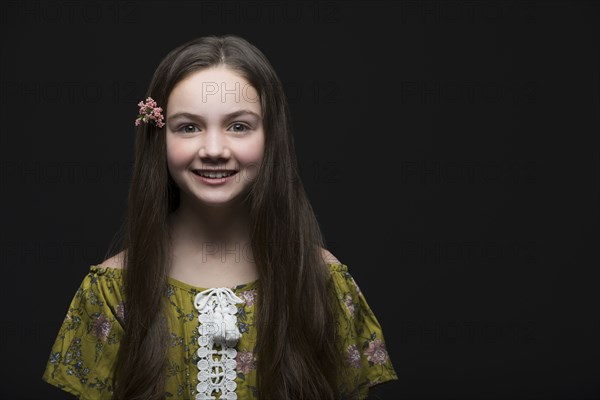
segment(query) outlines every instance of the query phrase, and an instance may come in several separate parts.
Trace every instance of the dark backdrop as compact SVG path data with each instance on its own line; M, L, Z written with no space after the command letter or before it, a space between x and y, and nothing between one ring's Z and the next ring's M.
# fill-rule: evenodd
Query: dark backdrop
M60 399L69 397L40 379L52 345L69 303L90 265L101 262L124 213L132 156L133 120L155 67L168 51L191 38L211 34L237 33L252 42L269 57L288 92L302 177L332 253L348 266L380 322L400 381L381 385L376 392L381 399L591 399L600 397L598 290L599 11L598 3L546 1L304 2L300 3L191 1L11 2L1 8L0 108L2 235L1 399Z

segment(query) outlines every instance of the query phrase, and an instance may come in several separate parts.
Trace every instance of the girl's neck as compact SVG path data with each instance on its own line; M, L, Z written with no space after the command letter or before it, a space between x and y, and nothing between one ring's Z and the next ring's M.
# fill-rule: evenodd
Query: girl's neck
M245 247L249 244L248 220L247 211L243 207L231 208L215 208L187 207L183 202L179 208L170 214L168 220L174 247L192 256L202 254L204 258L209 253L220 253L224 251L234 251Z

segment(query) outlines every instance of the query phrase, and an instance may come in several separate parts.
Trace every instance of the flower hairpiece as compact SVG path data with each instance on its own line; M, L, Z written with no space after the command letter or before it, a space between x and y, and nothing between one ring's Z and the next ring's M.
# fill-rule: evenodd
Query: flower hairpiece
M140 101L138 104L139 108L139 113L135 122L136 127L141 124L141 122L147 123L151 121L158 127L160 128L164 126L164 117L162 114L162 108L157 106L157 102L150 97L147 97L146 102Z

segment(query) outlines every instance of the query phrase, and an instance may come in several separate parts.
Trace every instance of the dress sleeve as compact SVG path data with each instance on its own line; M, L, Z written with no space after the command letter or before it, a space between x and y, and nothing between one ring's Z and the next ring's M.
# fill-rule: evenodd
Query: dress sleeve
M112 374L119 344L124 332L123 323L125 318L124 307L121 295L122 291L118 281L108 277L106 269L92 266L75 293L51 350L42 379L52 385L81 399L89 400L110 399L113 393Z
M348 271L348 267L344 264L330 264L334 290L334 294L337 298L338 310L338 333L340 349L344 356L345 363L342 369L342 377L346 398L357 399L366 399L369 393L369 388L378 384L398 379L387 350L381 326L355 281Z

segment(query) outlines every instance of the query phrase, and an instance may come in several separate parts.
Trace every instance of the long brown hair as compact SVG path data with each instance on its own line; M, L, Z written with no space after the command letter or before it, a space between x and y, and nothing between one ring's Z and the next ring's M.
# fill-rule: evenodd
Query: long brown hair
M203 37L192 40L174 49L161 61L154 74L146 95L162 106L165 114L169 94L177 83L194 71L224 64L248 81L258 92L262 106L265 146L260 172L247 194L252 252L259 274L260 289L255 307L257 336L256 353L258 398L262 400L331 400L340 398L340 371L342 353L337 344L334 304L330 276L323 259L324 239L300 179L296 158L288 105L281 83L272 66L261 51L244 39L233 35ZM148 400L163 399L167 351L167 328L163 294L166 287L171 244L166 217L179 206L179 190L167 169L165 132L151 124L142 124L135 129L135 155L126 216L123 224L124 278L127 320L116 363L114 400Z

